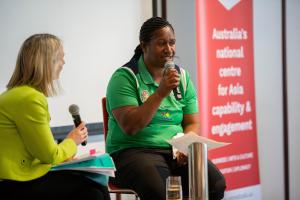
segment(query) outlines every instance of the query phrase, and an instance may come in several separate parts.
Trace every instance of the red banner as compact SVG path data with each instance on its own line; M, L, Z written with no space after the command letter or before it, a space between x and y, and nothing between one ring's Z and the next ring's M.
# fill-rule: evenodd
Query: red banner
M233 190L255 186L255 193L259 190L259 178L255 107L253 45L253 31L252 0L196 0L196 7L197 53L198 77L198 94L201 123L201 134L217 141L228 142L232 144L209 152L209 157L219 168L226 177L227 187L227 192ZM257 198L260 194L252 194Z

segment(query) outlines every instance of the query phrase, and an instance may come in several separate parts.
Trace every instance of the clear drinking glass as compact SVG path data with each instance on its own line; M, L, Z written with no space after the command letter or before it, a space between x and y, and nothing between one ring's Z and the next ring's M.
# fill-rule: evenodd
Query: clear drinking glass
M179 176L169 176L166 181L166 200L182 200L182 192L181 177Z

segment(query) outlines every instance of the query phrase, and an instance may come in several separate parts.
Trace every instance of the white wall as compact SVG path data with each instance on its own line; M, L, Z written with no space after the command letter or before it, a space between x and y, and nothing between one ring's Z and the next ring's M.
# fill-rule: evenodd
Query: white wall
M289 132L289 148L290 182L290 199L295 200L300 199L300 193L299 189L300 181L300 175L299 171L300 167L300 158L299 154L300 146L299 148L300 135L299 133L300 129L300 125L299 121L300 117L300 77L299 79L300 71L299 61L300 53L299 55L300 37L300 25L299 21L300 17L300 1L296 0L287 0L287 7L286 14L287 22L286 26L287 32L287 60L288 92L288 104Z
M256 108L258 140L260 173L262 192L262 199L284 199L284 189L283 146L283 122L282 93L282 50L281 41L281 0L269 0L263 1L255 0L253 9L254 11L254 52L256 103Z
M188 73L189 72L195 86L197 86L196 81L197 72L196 59L196 44L195 40L196 36L195 17L195 6L194 4L195 0L187 0L183 1L179 0L168 0L167 3L167 17L168 21L172 24L175 30L176 42L176 55L180 58L176 60L176 63L188 69Z
M114 70L129 60L133 54L135 48L138 43L139 30L142 23L152 15L151 1L129 0L124 1L114 0L90 0L86 1L80 0L28 0L24 1L14 0L0 0L0 25L1 29L0 46L0 92L3 92L8 81L13 71L18 51L23 41L32 34L36 33L45 32L55 34L63 40L65 53L65 64L64 69L61 75L61 84L64 90L63 94L54 98L49 98L49 105L52 126L69 125L73 123L68 110L69 105L74 103L79 106L82 119L89 123L102 121L101 99L105 94L107 84L110 77Z

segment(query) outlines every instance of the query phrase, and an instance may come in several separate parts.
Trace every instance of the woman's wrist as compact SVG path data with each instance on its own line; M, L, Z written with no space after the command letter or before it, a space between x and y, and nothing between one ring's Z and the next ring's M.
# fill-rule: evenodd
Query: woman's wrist
M154 90L156 91L152 94L156 96L155 97L159 99L161 101L165 98L164 95L160 94L159 90Z

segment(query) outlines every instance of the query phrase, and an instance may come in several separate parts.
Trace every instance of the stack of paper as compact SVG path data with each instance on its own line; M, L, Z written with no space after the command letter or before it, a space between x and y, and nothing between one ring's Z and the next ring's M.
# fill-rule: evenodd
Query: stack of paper
M197 135L196 133L190 132L191 133L184 134L180 137L175 138L171 138L173 139L166 141L170 144L175 148L186 155L188 155L188 146L193 143L202 143L206 144L208 149L212 149L217 148L227 145L231 143L220 142L201 136Z
M96 154L91 156L89 155L84 155L80 157L74 159L54 166L50 169L53 170L68 170L81 171L85 172L101 174L114 177L114 172L116 171L114 163L112 159L109 154L103 153L101 154Z

